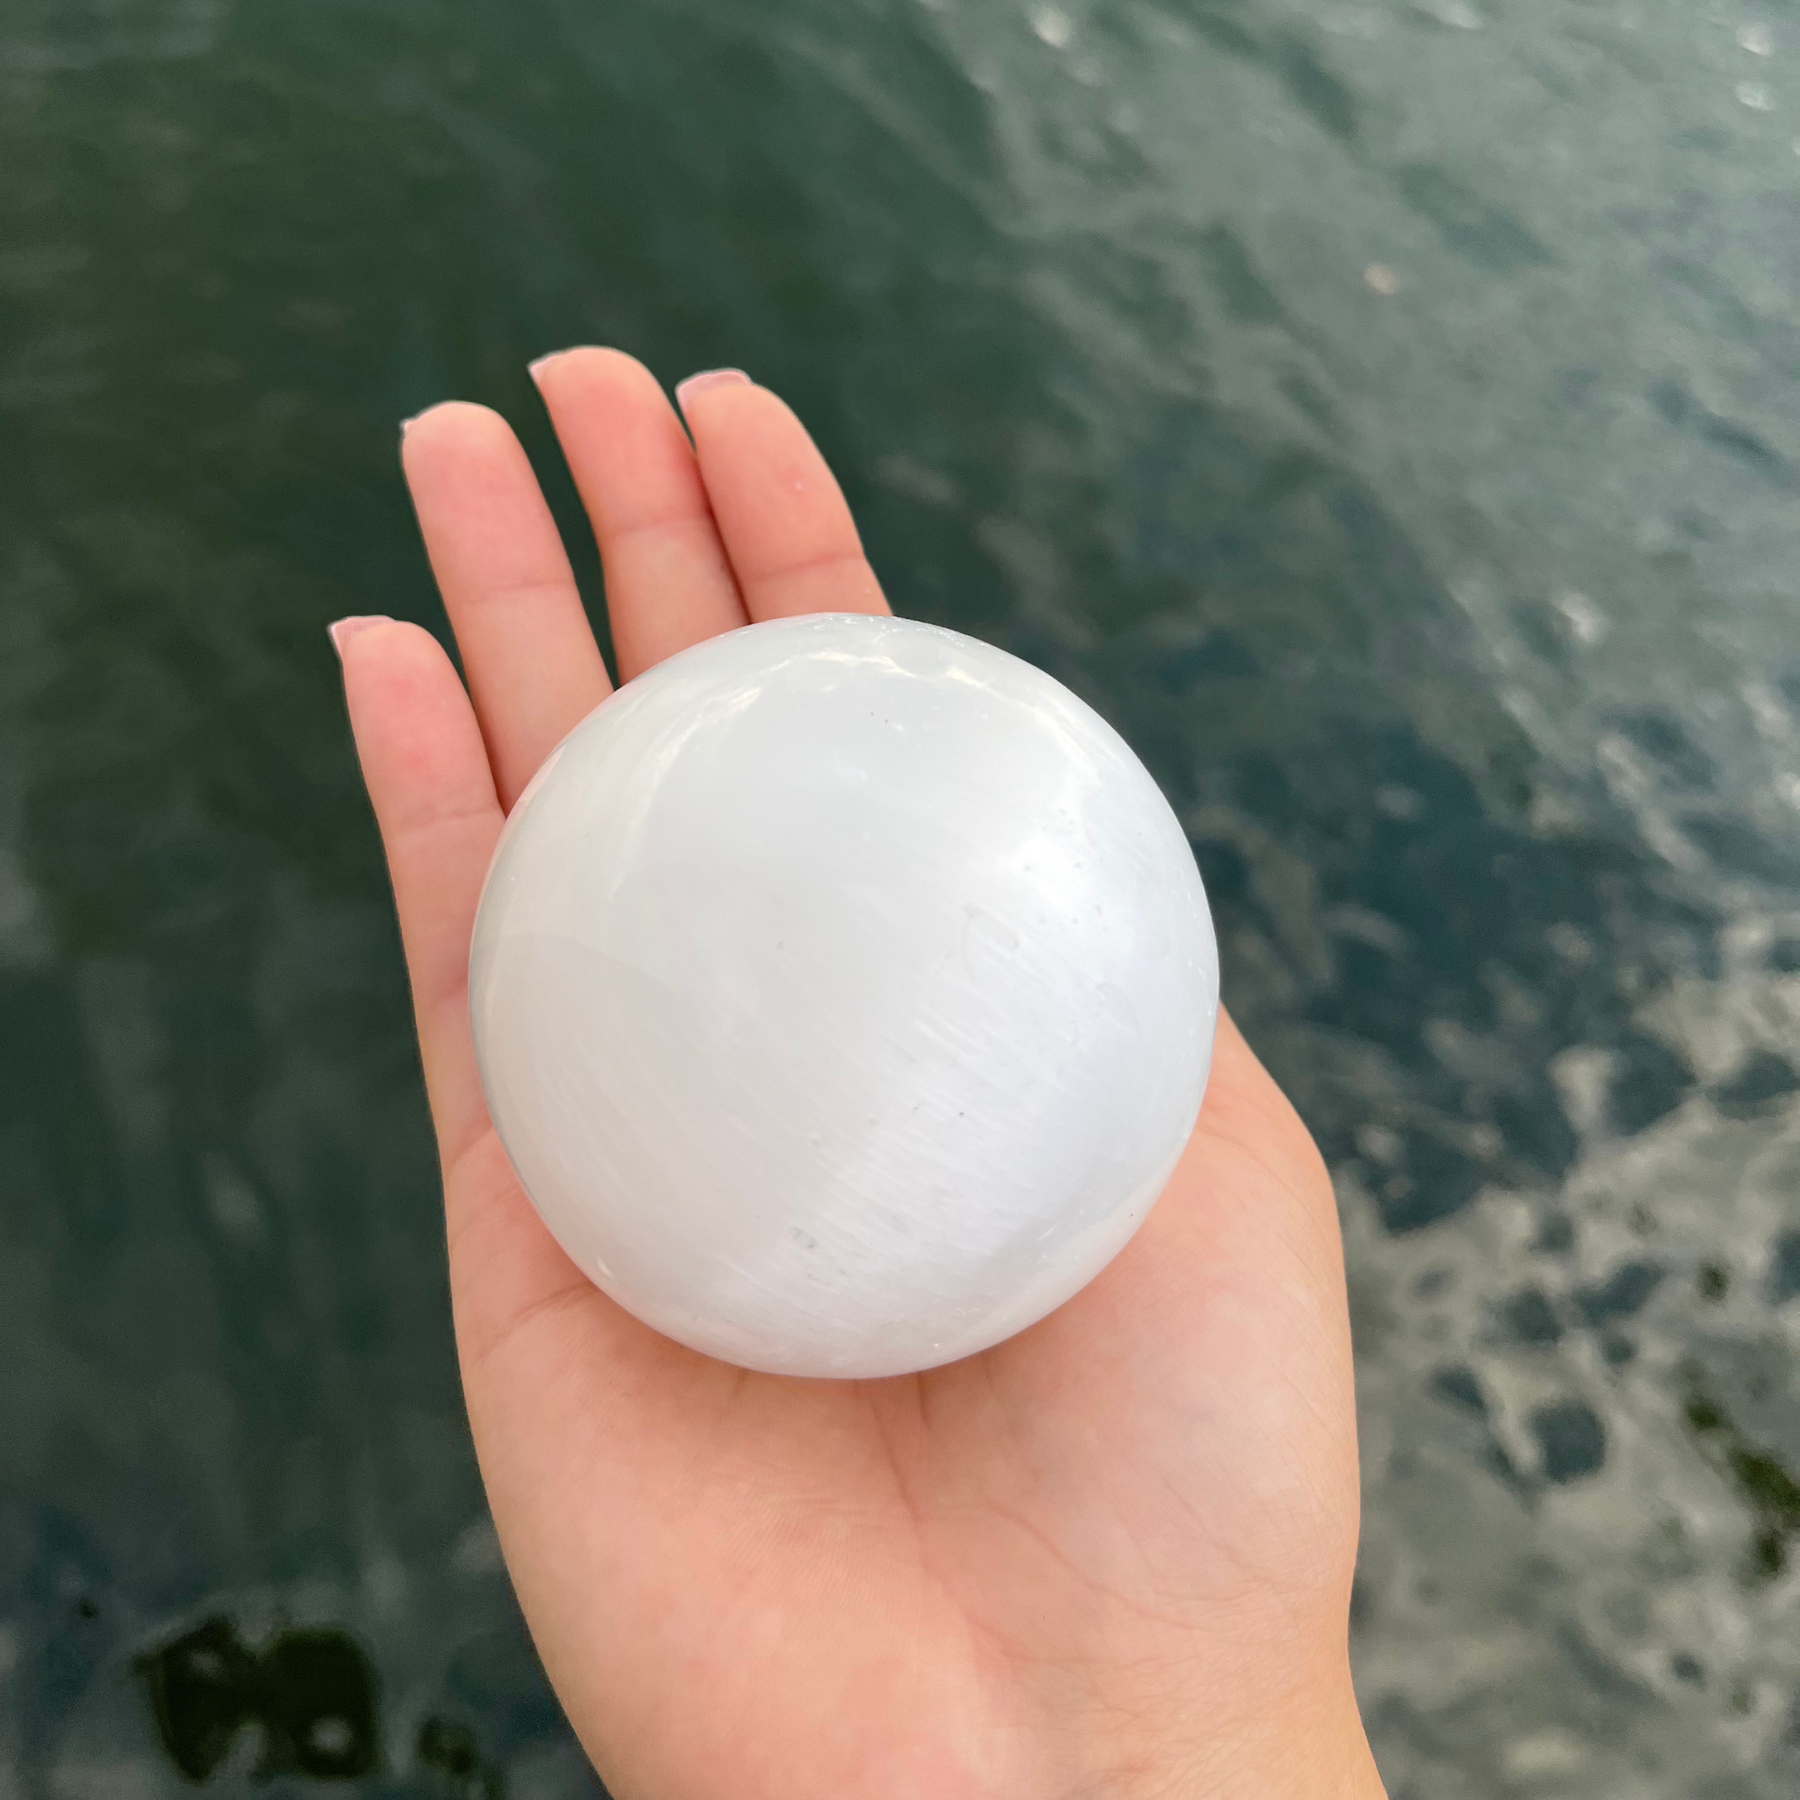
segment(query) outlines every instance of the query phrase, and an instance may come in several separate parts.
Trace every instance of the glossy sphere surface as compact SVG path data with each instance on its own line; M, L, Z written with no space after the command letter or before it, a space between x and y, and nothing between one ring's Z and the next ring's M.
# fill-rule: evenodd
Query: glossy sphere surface
M701 1351L760 1371L864 1378L919 1370L984 1349L1041 1318L1094 1277L1144 1220L1192 1130L1209 1066L1217 1006L1217 955L1206 898L1183 830L1137 757L1093 711L1045 673L976 640L912 621L826 614L753 625L697 645L630 682L571 732L515 807L487 880L472 947L471 1001L483 1079L494 1122L529 1196L566 1251L597 1284L647 1324Z

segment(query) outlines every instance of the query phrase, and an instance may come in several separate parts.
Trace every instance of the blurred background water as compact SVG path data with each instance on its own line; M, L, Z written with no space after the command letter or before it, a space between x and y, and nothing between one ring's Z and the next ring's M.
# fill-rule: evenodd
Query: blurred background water
M352 1777L371 1795L591 1795L510 1602L462 1422L445 1303L434 1170L380 857L353 766L324 622L371 609L441 624L396 469L396 421L443 396L484 399L517 421L594 576L524 363L573 341L625 345L665 376L736 362L791 397L841 471L898 609L983 635L1050 668L1127 732L1186 820L1218 908L1230 1001L1321 1137L1340 1185L1358 1335L1367 1501L1354 1656L1376 1750L1394 1796L1763 1800L1800 1789L1800 1073L1800 316L1800 16L1791 0L635 0L5 0L0 34L0 1796L145 1797Z

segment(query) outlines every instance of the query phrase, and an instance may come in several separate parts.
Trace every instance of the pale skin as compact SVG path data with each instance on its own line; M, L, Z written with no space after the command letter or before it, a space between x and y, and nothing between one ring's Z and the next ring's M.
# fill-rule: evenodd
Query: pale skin
M539 1223L488 1122L472 1053L465 970L479 888L507 810L548 752L611 688L562 545L519 442L494 412L453 402L411 422L404 467L467 680L422 627L378 617L335 626L357 747L390 864L442 1162L455 1333L474 1440L506 1562L546 1669L584 1747L619 1800L1381 1800L1351 1687L1345 1638L1359 1506L1350 1344L1338 1220L1328 1177L1308 1132L1233 1025L1223 1017L1205 1106L1179 1169L1136 1239L1088 1288L1036 1327L976 1357L916 1376L844 1384L747 1374L662 1339L589 1284ZM722 373L685 386L679 413L644 366L616 351L579 349L533 370L596 532L621 679L748 619L887 608L838 485L795 415L770 391Z

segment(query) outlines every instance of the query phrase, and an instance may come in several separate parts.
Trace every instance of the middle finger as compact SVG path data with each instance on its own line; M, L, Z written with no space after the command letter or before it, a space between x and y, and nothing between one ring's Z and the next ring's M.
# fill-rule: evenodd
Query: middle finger
M579 348L538 361L533 373L594 530L602 561L608 611L621 679L626 681L676 651L747 622L747 618L686 432L656 378L639 361L615 349Z

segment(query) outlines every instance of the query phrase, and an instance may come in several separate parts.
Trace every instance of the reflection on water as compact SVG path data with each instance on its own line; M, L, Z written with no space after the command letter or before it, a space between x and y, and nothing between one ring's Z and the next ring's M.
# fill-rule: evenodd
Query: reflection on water
M1749 0L1698 10L1582 0L1102 0L1047 8L946 0L667 0L610 10L558 0L253 9L231 0L22 0L0 25L0 1118L0 1308L11 1378L0 1398L0 1792L151 1795L364 1769L364 1792L566 1796L591 1791L512 1611L462 1425L444 1303L435 1184L383 875L349 755L323 623L369 609L439 621L396 477L394 422L452 392L519 419L569 524L573 502L523 375L528 356L576 340L623 343L668 377L731 361L788 392L841 468L900 609L985 635L1053 670L1121 725L1182 811L1217 903L1229 998L1318 1131L1337 1173L1351 1260L1368 1476L1356 1661L1377 1750L1396 1797L1632 1795L1764 1800L1799 1782L1800 1082L1800 653L1792 627L1800 493L1800 26Z

